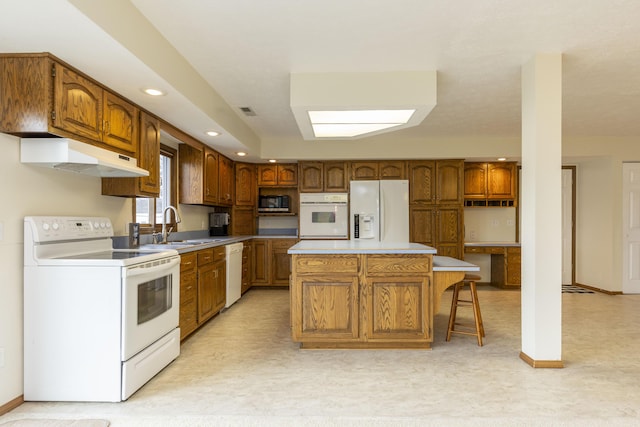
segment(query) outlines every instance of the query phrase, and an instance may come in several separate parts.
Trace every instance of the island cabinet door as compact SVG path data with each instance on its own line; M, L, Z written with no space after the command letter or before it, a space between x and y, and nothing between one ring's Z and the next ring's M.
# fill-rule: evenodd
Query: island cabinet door
M428 277L368 277L366 286L367 290L366 304L362 307L368 320L366 324L366 341L393 341L400 340L405 341L414 339L422 341L431 338L431 326L430 299L427 295L430 288L430 281Z
M297 341L320 341L324 342L331 341L357 340L359 336L358 307L358 282L357 277L339 277L331 278L325 275L321 276L298 277L294 286L297 292L296 298L302 303L291 306L297 308L293 318L293 339Z

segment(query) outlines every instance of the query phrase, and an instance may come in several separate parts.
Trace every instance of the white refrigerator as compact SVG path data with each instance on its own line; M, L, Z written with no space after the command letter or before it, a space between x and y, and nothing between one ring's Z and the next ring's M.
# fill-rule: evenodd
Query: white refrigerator
M409 242L409 185L407 180L369 180L365 181L350 181L350 238L354 240L392 242L405 243Z

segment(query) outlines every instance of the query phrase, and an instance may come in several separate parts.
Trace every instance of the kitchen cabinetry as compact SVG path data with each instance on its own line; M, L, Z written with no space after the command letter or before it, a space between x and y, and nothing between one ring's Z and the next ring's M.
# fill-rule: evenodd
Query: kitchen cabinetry
M489 254L491 257L491 285L502 288L512 288L521 286L521 250L520 246L486 245L477 246L465 246L465 253L472 254Z
M412 205L410 208L409 229L412 242L424 244L436 248L438 255L447 256L460 259L463 259L462 243L461 239L463 223L462 208L457 206L428 206Z
M515 206L517 198L517 175L516 177L517 166L515 162L482 163L474 162L466 162L464 169L464 192L465 206Z
M297 187L297 164L271 164L267 165L258 165L258 186L290 186Z
M243 207L233 207L231 215L230 228L231 226L231 235L256 235L256 219L255 208Z
M252 248L253 252L253 263L252 286L288 286L289 282L290 266L290 257L286 251L297 242L297 239L288 239L277 238L273 239L254 239Z
M347 162L327 161L329 162L301 162L298 164L299 188L300 193L319 192L349 192L349 166Z
M252 243L249 239L243 242L242 263L241 290L242 295L251 288L252 257Z
M254 208L256 205L256 165L245 163L235 163L235 196L234 205Z
M225 252L224 245L212 248L202 250L197 252L197 256L198 284L197 288L198 300L198 325L203 323L224 308L226 297L226 279Z
M206 146L197 147L187 144L179 144L179 166L180 184L179 203L214 206L231 206L233 202L233 186L235 182L233 178L233 162Z
M463 160L419 160L408 162L410 201L410 241L428 245L437 249L439 255L448 256L461 259L463 255Z
M133 178L102 178L102 194L105 195L129 197L158 197L160 193L160 124L158 119L144 112L140 112L140 132L138 154L139 152L138 166L148 171L150 176Z
M372 180L395 179L406 179L406 162L402 160L386 160L382 161L356 162L351 162L351 180Z
M138 145L138 108L88 77L77 71L50 54L5 54L0 56L0 131L20 136L32 134L49 134L76 139L136 157Z
M302 343L302 348L429 348L432 340L432 256L424 254L363 254L297 255L292 256L291 318L293 340Z
M220 205L231 206L233 205L233 195L235 191L234 168L233 161L222 155L218 155L218 174L219 190L218 192Z
M179 323L181 336L181 340L189 335L198 328L197 287L197 261L196 252L181 255L180 274L180 310Z

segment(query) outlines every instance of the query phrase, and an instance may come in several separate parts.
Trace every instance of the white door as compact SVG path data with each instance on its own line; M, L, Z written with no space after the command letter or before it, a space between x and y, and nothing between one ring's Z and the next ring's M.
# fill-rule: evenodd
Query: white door
M572 256L573 250L573 169L563 169L562 172L562 284L573 284L573 258Z
M640 293L640 163L623 163L623 278L622 289L624 294L635 293Z

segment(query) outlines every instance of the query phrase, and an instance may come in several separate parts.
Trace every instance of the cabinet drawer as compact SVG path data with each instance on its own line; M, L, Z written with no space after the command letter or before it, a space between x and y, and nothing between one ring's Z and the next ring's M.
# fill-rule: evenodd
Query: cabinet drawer
M225 260L226 254L225 250L225 246L219 246L212 248L213 252L213 258L215 262Z
M213 262L214 258L214 252L212 247L211 249L207 249L201 250L197 252L197 262L198 266L205 265L210 263Z
M183 254L181 256L181 260L180 269L181 273L195 268L197 259L195 251L191 253Z
M296 243L296 240L288 239L273 239L271 242L273 251L274 250L287 250Z
M483 247L465 247L464 251L467 253L492 254L504 254L505 252L505 248L503 247L494 247L487 246Z
M358 271L358 255L305 255L303 256L294 256L295 270L298 274L311 273L325 273L333 275L338 274L343 274L356 275Z
M180 302L181 304L188 301L192 299L195 300L197 295L196 276L195 272L192 279L187 277L187 280L181 284L180 295Z
M426 274L431 272L431 257L425 256L414 256L403 254L396 255L367 255L366 275L387 274Z

